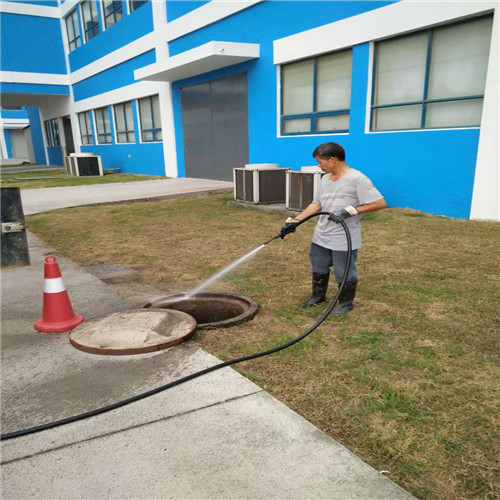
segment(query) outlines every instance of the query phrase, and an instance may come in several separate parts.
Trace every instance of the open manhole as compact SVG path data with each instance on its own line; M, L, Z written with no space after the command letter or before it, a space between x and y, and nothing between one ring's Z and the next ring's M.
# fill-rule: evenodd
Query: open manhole
M184 312L195 318L198 324L197 329L208 329L232 326L252 319L258 313L258 304L252 299L245 296L223 293L200 293L193 296L189 296L185 294L177 294L156 299L146 304L143 308L156 308L171 309Z

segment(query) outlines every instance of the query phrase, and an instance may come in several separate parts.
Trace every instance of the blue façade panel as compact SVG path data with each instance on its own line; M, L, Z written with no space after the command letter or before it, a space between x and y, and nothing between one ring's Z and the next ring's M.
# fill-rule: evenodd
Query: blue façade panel
M97 155L101 156L103 169L120 168L122 173L129 173L165 176L165 170L163 152L163 143L134 144L115 144L105 145L81 146L82 152L91 152Z
M71 71L75 71L120 48L132 42L153 31L153 23L151 2L150 1L128 15L124 15L123 19L100 33L96 36L69 54L69 60Z
M69 95L70 91L69 86L65 85L34 84L16 83L8 83L0 82L0 92L3 93L37 94L60 95Z
M26 108L29 119L30 127L30 131L32 142L35 159L36 164L45 164L46 160L43 139L42 127L40 118L39 109L35 107L28 107Z
M75 101L84 99L135 83L136 82L133 72L137 69L155 62L155 51L151 50L127 61L110 68L89 78L81 81L73 85L73 93Z
M47 146L48 161L49 165L56 166L63 166L64 164L62 156L62 148L59 146L49 146L48 148Z
M1 71L63 74L67 73L60 23L59 19L7 13L0 13L1 44L0 65Z
M0 117L4 119L27 119L28 117L28 112L26 108L22 108L24 109L16 110L6 110L4 109L0 110Z
M7 156L8 160L9 159L13 158L12 146L12 142L11 138L10 131L9 129L5 129L3 130L6 148Z
M167 15L168 23L196 9L209 2L210 1L194 0L167 0L166 5Z
M30 4L44 6L54 7L58 7L58 3L57 0L3 0L9 2L21 4Z

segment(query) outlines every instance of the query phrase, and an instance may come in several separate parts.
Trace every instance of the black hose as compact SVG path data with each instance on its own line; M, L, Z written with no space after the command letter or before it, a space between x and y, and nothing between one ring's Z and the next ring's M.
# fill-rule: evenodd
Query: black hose
M329 306L315 324L300 336L284 344L269 350L254 354L226 361L199 371L185 377L176 380L162 386L104 407L69 417L56 421L0 435L1 441L31 434L88 418L116 409L148 397L219 369L239 363L272 354L285 349L304 339L320 326L323 321L329 316L339 298L346 281L351 261L351 255L352 245L350 233L344 221L340 221L346 235L347 243L347 255L345 271L337 293ZM321 215L331 215L327 212L319 212L308 217L297 223L297 226L307 221L313 217Z

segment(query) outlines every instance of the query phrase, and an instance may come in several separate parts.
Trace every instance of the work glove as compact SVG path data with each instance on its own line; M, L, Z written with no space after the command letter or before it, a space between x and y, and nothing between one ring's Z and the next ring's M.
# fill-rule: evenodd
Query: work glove
M295 232L297 225L299 221L293 218L289 217L285 222L286 223L282 226L280 234L280 238L282 239L288 234Z
M355 207L352 206L348 206L343 209L339 211L333 212L328 216L328 219L338 223L344 220L345 219L358 214L358 212Z

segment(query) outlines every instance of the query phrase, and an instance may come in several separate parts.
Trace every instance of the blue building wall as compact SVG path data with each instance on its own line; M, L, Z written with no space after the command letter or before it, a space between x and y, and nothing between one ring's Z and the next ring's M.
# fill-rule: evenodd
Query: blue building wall
M140 38L153 31L152 6L150 2L126 16L120 21L104 31L102 29L102 20L100 24L102 30L98 35L82 45L78 48L69 54L69 59L71 71L75 71L116 50ZM125 4L124 6L124 14L125 14Z
M104 168L120 167L125 172L164 175L164 149L175 147L178 161L178 176L185 176L184 145L182 127L180 88L240 73L247 73L248 93L249 163L277 163L281 166L295 169L316 163L310 154L318 144L328 141L340 142L346 149L348 164L365 172L385 196L390 205L402 207L406 206L432 213L458 217L469 217L479 137L479 128L366 133L367 96L370 85L369 62L369 43L353 46L353 70L349 132L342 134L324 134L280 137L277 128L277 72L273 60L273 41L284 37L389 5L395 1L324 1L308 0L288 1L274 0L260 3L170 42L169 53L173 56L215 40L256 43L260 45L260 58L248 62L172 83L174 121L176 132L175 144L140 142L136 100L133 96L136 140L134 144L117 144L112 122L113 144L83 146L82 150L102 155ZM51 18L1 13L1 38L0 67L3 71L66 74L60 20ZM105 31L101 25L101 33L68 55L71 71L76 71L153 31L152 1L127 16L124 2L124 18ZM136 83L133 70L155 63L155 50L150 50L77 83L72 87L76 102ZM69 86L63 85L0 83L1 92L14 93L69 95ZM202 0L167 0L165 8L168 21L178 20L209 2ZM37 109L28 110L32 134L42 137ZM61 147L49 147L47 153L49 164L62 165ZM24 3L55 6L55 0L40 1L23 0ZM43 151L34 139L35 155L45 161Z
M43 140L42 125L40 119L39 112L38 108L34 107L27 107L27 114L29 119L30 125L30 131L32 140L34 156L35 156L35 164L45 164L46 160Z
M62 148L59 146L49 146L51 147L47 147L48 163L49 165L56 166L63 166L64 164L62 154Z
M209 2L209 0L205 1L199 0L167 0L166 5L167 15L168 23L192 11Z
M277 78L272 56L272 40L383 6L388 2L299 2L287 2L286 23L282 22L283 8L280 2L265 2L169 43L171 56L213 40L260 43L261 54L258 60L173 83L173 93L179 175L185 175L180 98L180 88L242 72L248 72L249 163L274 163L297 170L302 166L316 164L311 154L318 144L329 141L340 142L347 150L347 164L367 174L386 198L389 205L414 208L431 213L464 218L469 216L479 135L479 129L443 130L427 130L403 132L365 133L366 105L369 82L369 43L353 47L353 61L350 130L348 134L325 134L310 136L277 137Z
M137 103L134 99L132 106L134 125L134 139L135 143L118 143L117 141L114 121L110 119L110 125L112 137L112 143L108 144L98 144L94 132L93 135L93 145L82 146L82 152L91 152L100 156L102 161L103 168L120 168L123 173L129 173L164 176L165 172L165 167L163 155L164 142L155 142L141 143L140 138L139 117ZM93 113L90 120L94 121Z
M60 23L59 19L6 13L1 13L0 18L1 44L0 61L0 67L2 71L45 73L67 74Z
M7 157L9 159L13 158L12 146L12 142L9 128L4 130L4 135L6 147Z
M165 168L163 158L163 143L157 142L155 143L133 144L119 144L82 146L82 152L91 152L101 156L102 160L103 168L120 168L123 173L145 174L150 175L157 175L161 176L165 175Z
M70 90L69 86L65 85L38 84L26 83L18 83L0 82L0 92L3 93L35 94L69 95L70 95Z
M136 81L133 74L134 70L155 62L155 51L153 50L147 52L95 75L87 79L81 81L73 85L73 93L75 101L84 99L137 82Z
M28 119L28 112L26 108L22 108L24 109L14 110L4 109L0 110L0 117L3 119Z
M14 3L30 4L37 5L53 7L57 7L59 5L58 4L57 0L5 0L3 1L8 1Z

